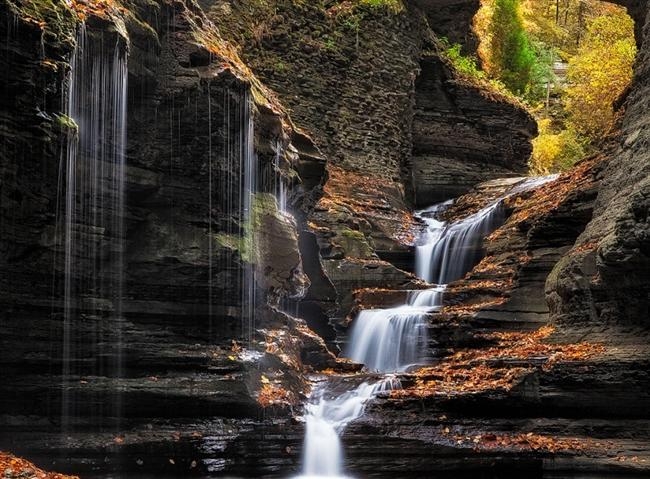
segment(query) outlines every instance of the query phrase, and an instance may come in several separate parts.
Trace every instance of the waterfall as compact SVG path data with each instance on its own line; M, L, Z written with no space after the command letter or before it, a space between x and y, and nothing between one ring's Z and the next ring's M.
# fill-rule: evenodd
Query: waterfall
M232 273L234 281L229 284L231 297L223 295L224 304L231 304L233 297L238 297L240 303L241 337L251 346L254 338L255 326L255 311L258 300L255 260L256 236L259 225L255 225L256 209L262 205L257 201L259 193L277 194L280 192L281 174L276 166L279 162L282 154L282 142L277 140L275 158L259 158L255 148L255 131L253 98L247 89L229 89L224 90L222 128L223 149L219 166L221 168L219 176L210 181L208 186L212 188L212 193L217 195L212 201L216 203L226 219L226 227L221 229L211 240L215 240L232 252L222 264L222 270ZM212 237L213 230L210 226L207 233ZM212 268L212 274L218 274L217 268ZM208 174L213 175L208 167ZM208 158L215 158L214 154Z
M343 458L340 435L348 424L362 415L368 402L380 393L389 391L400 387L399 380L393 377L388 377L376 382L364 382L353 390L349 390L339 395L333 394L328 386L321 387L315 391L312 401L306 406L306 429L303 474L297 479L336 478L343 478Z
M80 373L78 364L84 359L81 346L90 347L93 354L100 355L94 346L102 348L105 341L99 321L103 315L117 321L112 329L115 335L113 374L122 375L120 318L122 313L124 226L124 193L127 93L127 52L121 39L117 39L114 48L88 35L85 25L81 25L72 57L66 109L70 130L76 123L76 132L69 134L66 155L61 166L62 179L59 183L65 200L60 221L62 229L64 247L63 324L63 381L71 381L71 375ZM73 399L64 383L62 402L62 416L65 422L73 413ZM93 321L91 337L77 328L81 313Z
M450 206L452 201L441 203L420 211L415 214L426 223L427 229L420 239L419 244L416 248L416 275L428 282L444 285L452 281L460 279L480 261L484 255L483 246L484 238L499 227L505 222L504 200L516 194L531 190L557 178L558 174L540 177L528 178L516 184L497 200L475 213L454 223L447 224L436 219L437 214Z
M404 371L413 365L420 364L424 361L424 355L428 338L426 317L429 312L437 308L442 298L442 291L436 290L413 292L409 293L407 304L393 308L365 310L361 311L355 320L351 330L349 344L345 351L345 356L357 362L364 364L370 370L380 372L393 372Z
M351 330L349 344L345 352L346 357L365 365L368 369L379 372L396 372L403 371L414 365L421 364L425 361L425 353L428 339L427 330L427 314L439 308L442 303L444 287L436 287L427 290L407 292L407 304L392 308L363 310L355 320Z
M460 278L479 262L483 255L483 239L502 224L505 219L505 213L501 199L464 219L454 223L448 224L436 220L435 215L449 203L439 204L418 213L427 225L427 230L422 239L422 243L416 247L416 274L426 281L438 284L446 284Z
M438 285L425 290L408 292L405 304L391 308L364 310L359 313L351 328L349 343L344 353L349 358L364 365L370 370L382 373L401 372L426 361L428 315L441 307L446 283L460 278L475 266L483 255L483 239L505 221L503 200L514 194L534 188L557 177L552 176L525 180L517 184L495 202L465 219L449 224L436 219L437 214L451 205L451 201L432 206L417 213L428 226L416 250L417 273L429 282L436 280ZM365 383L355 389L336 397L327 386L318 390L314 401L307 406L303 477L342 478L342 454L339 436L345 426L363 413L365 404L379 393L400 386L390 377L379 383Z
M240 156L240 168L242 179L240 187L240 219L245 237L245 241L249 242L250 249L256 240L254 236L253 211L255 194L258 190L257 170L258 166L258 158L254 149L254 123L251 111L251 98L247 91L243 99L244 104L242 113L241 144L242 152ZM251 345L254 333L254 320L256 300L255 271L254 266L250 261L242 265L241 274L242 296L241 300L242 308L242 320L243 334Z
M282 143L279 138L276 142L275 156L274 163L275 194L278 203L278 207L281 212L286 213L287 211L287 205L288 201L287 188L285 181L281 173L281 166L280 166L282 155Z

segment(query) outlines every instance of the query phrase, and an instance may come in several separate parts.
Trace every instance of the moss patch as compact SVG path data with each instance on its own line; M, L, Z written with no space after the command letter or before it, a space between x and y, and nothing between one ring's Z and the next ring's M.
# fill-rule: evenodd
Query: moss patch
M67 6L66 2L59 0L3 0L14 14L26 22L36 24L43 31L44 37L44 43L50 44L55 46L66 44L70 46L74 44L75 33L78 19L74 11Z
M280 214L275 197L267 193L258 193L253 196L251 203L251 215L250 220L241 225L243 234L241 235L231 235L222 233L215 235L215 239L220 246L238 252L243 261L252 264L258 263L257 246L260 236L264 233L262 229L264 224L264 220L266 216L271 216L276 217Z

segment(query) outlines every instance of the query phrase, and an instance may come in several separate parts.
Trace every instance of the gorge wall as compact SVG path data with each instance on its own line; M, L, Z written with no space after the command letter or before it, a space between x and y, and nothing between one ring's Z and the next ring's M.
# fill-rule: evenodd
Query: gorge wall
M232 42L241 46L242 57L289 109L295 123L309 132L328 160L328 177L322 198L308 218L318 240L323 264L338 293L339 306L317 300L321 307L337 316L345 315L351 306L349 291L359 287L381 287L398 282L406 285L413 280L382 259L408 268L408 249L415 225L410 212L413 205L426 205L468 191L478 180L524 173L536 127L529 114L511 102L459 76L441 54L437 34L470 45L472 9L477 7L476 2L406 2L403 7L346 2L313 2L308 4L281 1L266 5L258 2L204 2L209 16ZM459 143L454 140L460 136L468 140Z
M0 361L7 376L0 392L3 414L3 448L19 436L10 427L46 433L58 429L66 396L74 397L73 429L93 422L102 427L116 427L114 405L119 405L119 414L135 424L143 417L261 417L265 407L262 381L273 381L266 389L279 390L278 411L298 403L306 388L303 372L335 361L319 337L307 329L303 321L280 312L278 305L283 298L303 296L310 282L302 267L297 221L281 211L274 198L279 184L297 184L291 199L298 206L310 192L301 192L294 168L313 168L312 182L320 183L322 171L309 138L294 130L286 113L271 94L237 58L194 2L134 2L115 7L79 2L73 5L8 1L1 3L3 48L1 237L2 265L2 351ZM118 316L116 302L90 287L75 303L70 334L65 332L63 251L68 240L61 231L66 142L69 135L78 135L77 125L65 115L69 65L81 17L85 19L86 47L110 56L116 47L129 50L129 76L124 225L124 281ZM114 271L108 257L79 254L75 258L80 276L71 281L82 282L89 271L96 272L99 285L111 280ZM96 251L117 249L115 232L81 222L71 226ZM257 182L247 211L242 213L245 156L254 148ZM98 177L99 190L113 189L110 178ZM111 204L94 211L96 217L113 215ZM29 417L50 418L35 428ZM246 294L246 271L255 274ZM54 435L58 447L66 448L65 438ZM241 214L250 216L250 226L244 224Z
M466 193L483 180L524 175L536 124L520 106L458 74L444 57L439 40L442 35L471 52L476 46L470 27L477 0L416 0L396 9L357 2L233 1L219 0L127 1L120 8L94 9L91 1L66 4L0 0L0 72L3 88L0 104L0 283L1 447L24 453L48 466L54 453L68 457L57 466L77 471L96 468L153 472L279 477L298 470L302 427L290 418L309 390L305 375L317 369L355 370L356 366L335 361L336 344L352 306L381 306L423 286L409 271L413 243L421 225L412 215L412 209ZM644 335L603 328L603 324L648 326L648 166L645 136L648 44L644 39L626 108L620 143L539 192L514 199L507 206L512 218L495 234L484 261L464 279L450 286L444 309L430 318L431 355L442 362L461 350L494 346L503 330L533 330L548 321L545 286L556 331L550 342L570 343L590 332L593 342L622 343L620 354L546 371L539 358L498 360L500 370L527 368L513 389L383 398L346 436L354 471L374 476L389 470L420 478L423 470L465 471L469 477L498 459L502 451L477 452L463 439L481 427L502 432L530 428L547 435L563 427L557 418L576 418L564 431L588 437L596 418L611 421L621 417L607 402L613 396L629 406L624 423L608 423L618 441L630 427L639 432L638 441L616 443L627 453L647 438L647 354ZM60 162L74 127L63 114L69 65L81 16L93 40L108 50L118 44L129 51L124 294L121 317L112 316L113 306L102 297L87 297L87 303L105 305L81 310L75 325L76 375L63 379L61 268L62 239L56 228L60 206ZM257 194L249 206L254 232L244 229L240 191L247 147L256 152ZM74 439L60 437L61 389L68 388L79 403ZM537 450L524 457L513 448L501 464L538 473L549 466ZM457 204L451 219L483 205L489 195L480 189ZM274 199L280 182L286 185L293 218L283 213ZM126 434L116 436L120 421L108 413L105 404L119 403ZM243 294L248 268L257 273L251 290ZM93 241L108 243L108 233L92 228ZM403 375L405 389L418 384L418 377ZM581 459L570 456L567 468L580 468ZM645 5L633 4L637 23ZM109 366L120 361L121 375ZM86 257L84 267L97 268Z
M650 40L648 33L647 9L636 3L635 18L643 33L636 62L633 81L624 103L625 112L620 124L621 132L616 142L607 153L608 159L602 166L601 176L602 180L595 206L594 217L578 240L575 249L558 264L547 283L548 297L553 318L558 322L581 323L592 327L598 325L648 325L650 285L648 273L649 250L648 199L649 185L646 130L648 118L645 112L648 104L646 98L650 82L648 71Z

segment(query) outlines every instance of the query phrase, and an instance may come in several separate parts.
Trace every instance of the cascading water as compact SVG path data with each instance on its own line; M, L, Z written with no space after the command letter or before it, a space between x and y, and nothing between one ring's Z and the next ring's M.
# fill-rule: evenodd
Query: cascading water
M388 377L378 382L365 382L355 388L337 396L333 395L328 385L316 390L311 402L306 408L306 429L303 474L298 479L335 478L343 478L343 455L339 436L348 424L362 415L368 402L382 392L387 392L400 387L399 380L393 377Z
M461 278L477 264L483 256L483 241L485 237L503 224L506 218L503 204L506 199L516 194L533 189L555 179L557 175L529 178L516 184L494 202L475 213L461 220L449 224L437 220L436 215L451 205L451 201L441 203L420 211L416 214L427 224L427 229L420 239L420 243L416 248L416 275L425 280L440 285L444 285Z
M406 304L394 308L362 310L354 321L345 355L356 362L363 363L368 369L379 372L399 372L426 361L428 315L441 307L446 283L460 278L475 266L482 256L484 238L505 222L503 200L517 193L532 189L554 179L556 176L528 179L517 184L491 205L468 217L455 223L447 224L436 219L437 213L450 206L451 201L435 205L418 213L427 225L427 229L420 239L420 244L416 249L417 274L431 283L435 279L438 283L435 287L425 290L408 292ZM312 403L307 406L303 477L342 477L342 457L339 435L344 427L363 413L363 406L380 392L400 387L389 378L376 384L366 383L335 398L327 398L332 395L327 386L318 390Z
M258 190L258 181L257 177L258 165L258 158L254 149L254 121L251 113L250 94L246 92L243 99L244 104L242 115L241 141L240 170L242 174L242 181L240 187L240 206L241 210L239 216L246 241L251 242L256 241L254 237L253 211L255 195ZM241 267L242 317L243 332L250 346L252 342L254 327L254 317L256 301L255 270L251 263L247 262Z
M120 319L122 314L124 219L124 197L127 91L127 51L121 37L113 46L91 37L83 24L79 30L75 49L72 58L66 109L66 114L76 126L76 132L69 134L66 157L61 166L62 181L59 182L65 202L61 220L64 246L63 325L63 382L71 381L71 375L81 374L77 367L86 359L81 349L90 346L104 347L105 339L100 319L104 316L116 321L113 329L115 343L108 346L112 351L101 351L102 355L114 356L111 374L119 376L122 372ZM62 417L65 428L70 417L74 415L74 398L70 398L69 387L63 384ZM78 330L76 326L81 314L92 320L91 332ZM115 403L111 414L119 415L119 402Z
M215 167L208 168L210 176L209 186L211 195L218 194L216 201L220 201L219 206L229 220L218 236L239 254L229 256L222 264L222 269L237 275L237 281L232 281L232 294L239 295L241 306L241 335L250 344L253 339L255 306L256 302L255 271L250 259L245 257L254 241L253 210L255 206L255 195L260 189L260 182L258 176L258 157L254 148L254 125L250 95L246 90L225 89L222 103L223 117L221 121L223 128L223 149L220 175L212 180ZM210 277L218 272L211 268ZM212 237L212 226L207 233ZM210 290L212 281L210 278L209 284ZM210 256L213 250L209 248ZM212 160L213 154L208 157Z
M356 321L346 355L357 362L362 362L369 369L385 373L403 371L411 366L424 361L423 352L427 350L426 314L441 304L441 290L435 289L409 292L407 305L391 309L362 311ZM355 389L333 397L328 385L316 391L314 400L307 407L303 478L342 478L342 455L339 435L347 424L362 415L366 404L379 393L399 388L399 380L390 376L377 382L366 382Z
M281 169L280 165L282 154L282 142L278 139L276 146L274 164L275 195L278 203L278 207L281 212L286 213L288 201L287 189L284 178L281 174Z
M448 202L440 204L419 212L418 216L424 220L427 225L427 230L422 239L422 244L416 247L416 274L426 281L442 285L461 278L467 272L478 263L483 255L482 247L484 237L493 231L505 221L505 215L501 199L464 219L454 223L448 224L435 220L435 215L449 204Z
M380 372L394 372L403 371L414 365L422 363L425 359L424 355L428 338L426 317L428 313L439 307L442 301L442 289L436 288L429 290L408 292L407 304L395 308L366 310L361 311L355 320L351 331L349 344L345 352L346 357L363 364L370 370Z

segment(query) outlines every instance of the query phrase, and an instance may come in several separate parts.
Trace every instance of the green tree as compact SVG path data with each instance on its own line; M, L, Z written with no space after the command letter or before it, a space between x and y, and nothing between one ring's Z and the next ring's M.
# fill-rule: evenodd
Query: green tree
M486 66L490 75L501 80L512 92L521 95L525 92L530 82L532 73L536 60L534 51L524 29L520 8L519 0L494 0L492 7L492 13L487 31L489 38L489 58Z

